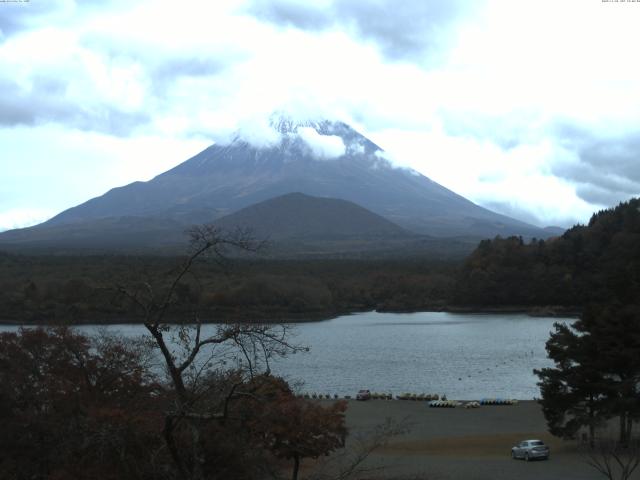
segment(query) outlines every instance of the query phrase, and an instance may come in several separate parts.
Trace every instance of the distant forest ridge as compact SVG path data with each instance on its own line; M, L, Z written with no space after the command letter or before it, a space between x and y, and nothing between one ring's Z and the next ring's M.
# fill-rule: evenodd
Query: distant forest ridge
M613 208L600 211L594 214L586 226L578 225L565 232L562 236L546 240L536 240L526 243L520 237L500 238L482 241L464 263L457 278L453 303L460 305L547 305L582 306L593 303L606 303L611 302L634 303L640 296L640 199L634 198Z
M339 259L333 258L294 260L251 258L233 259L228 270L221 270L216 263L204 262L198 265L195 276L180 287L180 303L172 313L177 320L197 309L204 321L301 321L328 318L335 315L364 310L393 311L531 311L539 314L576 312L590 303L634 303L640 293L640 199L633 199L614 208L595 213L587 226L575 226L558 238L525 242L520 236L482 241L465 261L430 257ZM0 321L36 323L89 323L126 321L127 307L117 295L116 286L133 282L162 285L182 259L167 256L102 255L84 256L0 254Z

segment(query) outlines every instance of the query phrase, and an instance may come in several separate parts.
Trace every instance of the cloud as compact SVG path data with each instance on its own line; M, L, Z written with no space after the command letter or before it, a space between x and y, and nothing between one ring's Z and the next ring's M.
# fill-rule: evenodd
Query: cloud
M625 194L619 191L615 191L592 184L577 184L576 191L577 196L592 205L612 206L622 201L628 200L634 196L638 196L637 189L635 194Z
M499 213L522 221L528 223L542 227L556 225L546 225L540 222L544 216L539 216L532 212L530 207L526 204L521 203L516 200L511 200L506 199L502 200L492 199L488 199L483 202L483 207ZM566 219L562 219L559 223L566 224ZM540 211L536 213L544 213Z
M179 76L198 77L215 75L221 73L229 64L223 59L218 57L192 56L183 56L171 57L164 59L153 70L153 76L156 80L158 77L162 79L169 78L174 78Z
M576 184L576 194L587 202L607 206L626 200L631 197L640 195L640 133L634 132L624 135L606 136L575 125L561 125L556 129L558 140L565 148L574 154L550 166L554 175Z
M594 210L602 208L601 204L593 205L577 196L575 184L566 179L555 176L550 170L550 165L562 161L569 161L575 155L570 151L545 138L529 143L524 143L508 149L488 139L482 139L471 136L460 137L452 135L442 129L435 129L429 132L390 129L371 133L372 139L384 149L395 164L408 165L427 177L480 205L506 215L515 215L539 226L552 225L569 226L581 221L586 221Z
M35 76L31 80L31 84L23 87L6 79L0 78L0 88L4 94L0 98L0 126L10 127L22 125L31 126L49 123L60 123L72 128L90 131L96 131L121 136L126 136L138 126L148 123L150 118L148 114L138 111L126 111L108 103L81 104L74 101L66 94L68 85L62 80L54 77Z
M69 15L75 8L74 2L70 0L49 0L44 2L37 1L25 2L3 2L0 9L0 42L20 33L48 24L52 24Z
M16 208L14 209L4 210L0 211L0 232L2 231L27 227L39 223L43 222L54 216L55 214L60 213L52 209L30 208Z
M322 159L330 159L339 157L344 155L346 151L345 145L341 137L334 135L323 135L317 132L315 128L311 127L297 127L297 133L298 137L303 140L310 149L315 158Z
M380 145L396 163L409 166L475 202L546 224L588 219L591 212L637 193L640 110L640 69L635 59L640 11L634 4L577 0L521 2L500 0L464 1L319 0L311 2L288 0L192 0L186 9L169 2L112 0L26 2L0 4L0 149L3 174L19 161L3 154L21 149L20 163L40 166L42 157L57 167L46 171L54 183L77 171L76 184L92 184L99 176L102 187L136 179L135 174L106 169L110 141L119 144L117 158L148 154L140 147L140 138L167 139L185 144L229 140L237 130L255 146L276 145L282 138L262 119L280 108L301 116L345 121ZM363 147L320 137L307 131L321 155L360 151ZM37 145L59 137L67 141L56 146L55 155ZM160 172L168 162L149 162L144 173ZM72 137L85 139L82 155L74 151ZM41 184L24 181L23 190L41 191ZM55 197L68 195L69 185L52 193ZM16 131L22 131L21 144L13 140ZM55 137L42 133L56 129Z
M361 155L365 153L365 145L356 141L352 141L346 145L346 153L350 155Z
M166 39L154 37L142 38L126 33L114 38L111 31L88 31L79 38L78 45L90 51L100 53L104 62L112 63L116 62L143 66L146 77L158 100L162 100L169 89L175 87L176 82L186 78L206 78L223 74L229 68L247 58L247 53L235 46L215 43L208 45L197 44L193 45L166 44ZM106 29L107 25L100 27Z
M402 169L414 175L421 175L421 174L409 166L409 164L405 162L409 159L407 157L399 156L389 152L382 150L376 150L374 154L376 161L374 164L374 168L397 168Z
M0 86L2 93L0 100L0 124L5 126L28 125L33 126L50 123L65 125L71 128L108 133L121 136L130 134L134 129L149 122L151 112L147 108L144 70L138 65L118 61L110 62L99 55L77 45L77 34L49 27L35 31L25 33L0 44Z
M470 3L459 0L449 0L445 2L418 0L409 1L379 0L364 2L357 0L327 0L319 2L305 2L293 0L253 0L247 8L248 12L263 20L285 27L291 26L305 30L319 31L334 29L346 29L365 40L375 43L387 59L395 60L411 60L424 61L437 55L450 39L452 33L451 28L459 18L471 12ZM476 9L481 2L474 2Z
M0 128L0 169L2 173L2 184L0 190L0 216L3 228L16 228L39 222L63 210L103 194L110 189L136 181L146 181L167 170L203 150L209 145L210 141L177 139L160 135L127 137L117 137L107 134L70 129L59 125L48 124L35 127L19 126L11 128Z
M282 141L282 134L276 130L266 117L255 117L241 121L237 129L233 134L256 148L268 148L276 146ZM228 143L223 140L222 143Z
M270 148L279 146L282 142L291 143L294 149L302 153L310 153L316 160L328 160L345 155L348 151L352 153L364 153L364 146L355 143L348 148L341 137L333 134L331 125L328 132L324 130L322 121L311 120L301 112L295 113L291 110L280 110L267 115L256 115L239 121L233 129L225 128L218 129L214 137L217 144L226 145L237 139L244 141L256 148Z
M333 1L315 2L298 2L290 0L278 0L274 1L262 0L256 0L250 3L246 8L249 13L254 15L258 18L272 22L278 25L289 26L293 26L297 28L315 30L320 30L328 28L334 23L334 16L332 11Z
M576 198L588 204L594 210L614 205L631 197L640 195L640 133L624 125L615 126L615 134L600 125L562 121L553 116L548 117L530 112L514 112L501 118L469 114L465 117L447 114L443 116L443 129L449 137L471 139L479 143L490 143L504 152L521 152L524 146L547 143L549 151L539 153L539 164L533 169L526 174L534 177L538 174L559 179L572 188ZM482 165L484 172L476 178L481 182L495 182L501 178L510 178L513 173L507 164L499 169L491 168L491 163L485 161ZM488 208L494 208L503 213L531 219L531 212L537 209L532 198L529 204L530 214L521 214L525 204L515 208L507 202L495 202L483 200ZM513 162L522 164L519 158L511 155ZM469 195L468 190L462 189L465 195ZM585 219L576 217L575 221ZM539 211L542 215L548 212Z
M50 123L65 125L70 128L126 136L135 133L150 133L157 125L178 124L177 118L191 118L187 130L200 122L200 115L192 112L203 105L189 105L196 90L211 90L212 79L246 57L243 49L215 39L226 35L227 30L210 20L208 27L217 34L202 38L202 31L195 34L168 35L169 10L176 9L164 7L154 10L153 3L138 3L134 9L125 2L115 2L108 8L102 2L82 2L80 6L68 0L51 3L51 8L40 7L46 2L31 2L27 4L3 4L0 13L6 24L25 25L0 44L0 125L8 126L23 125L35 126ZM154 34L147 35L138 27L154 15ZM215 98L223 97L223 93L207 94L207 103L214 107ZM194 127L192 132L164 132L170 134L191 135L198 130ZM199 29L198 21L190 17L189 22ZM155 17L155 12L166 17L161 20ZM49 22L52 17L61 21ZM175 13L176 19L184 14ZM212 7L211 14L218 11Z

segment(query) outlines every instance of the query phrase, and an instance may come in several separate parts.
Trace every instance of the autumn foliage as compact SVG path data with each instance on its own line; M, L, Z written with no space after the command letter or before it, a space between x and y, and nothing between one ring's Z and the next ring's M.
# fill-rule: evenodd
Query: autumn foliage
M22 329L18 333L0 333L0 478L5 479L169 479L182 478L180 467L190 471L189 465L177 466L167 446L167 416L175 404L173 388L153 366L154 351L143 342L134 342L106 336L88 337L65 328L53 329ZM203 478L262 478L267 471L297 471L301 459L327 454L343 445L345 434L344 419L345 403L337 403L328 407L296 398L285 381L266 374L246 378L233 370L209 377L197 400L204 413L206 407L222 415L201 418L199 447ZM178 458L189 459L188 453L194 447L188 419L174 419L173 444Z
M143 353L131 344L114 342L110 339L93 340L66 329L47 330L31 329L0 334L0 421L2 428L0 439L0 478L63 478L67 479L86 478L90 474L92 478L153 478L154 472L149 470L149 458L160 445L155 433L159 417L157 404L162 399L162 388L152 380L144 366Z
M259 405L253 397L248 402L248 411L253 411L249 423L249 427L262 446L279 458L293 461L293 480L297 479L301 460L307 458L315 459L322 455L326 455L344 446L347 430L344 423L344 416L347 406L345 401L338 401L327 407L294 396L286 383L278 379L272 380L268 377L263 377L258 380L258 389L270 395L272 401Z

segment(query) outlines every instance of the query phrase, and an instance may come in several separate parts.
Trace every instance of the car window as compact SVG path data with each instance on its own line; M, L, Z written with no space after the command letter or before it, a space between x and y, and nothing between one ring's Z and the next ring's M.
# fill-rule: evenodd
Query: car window
M527 442L525 441L523 442L522 442L517 446L521 447L525 447L527 446Z
M529 443L533 446L541 446L545 444L541 441L533 441Z

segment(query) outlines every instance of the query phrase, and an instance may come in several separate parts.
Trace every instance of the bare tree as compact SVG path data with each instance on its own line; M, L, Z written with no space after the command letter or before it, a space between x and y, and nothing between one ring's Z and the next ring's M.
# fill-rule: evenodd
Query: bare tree
M205 461L202 433L207 424L214 421L224 422L229 412L229 403L236 397L251 394L240 390L247 378L270 370L269 360L302 350L288 342L286 325L242 324L219 324L204 327L198 314L196 302L192 302L185 293L188 279L198 284L195 267L198 262L208 259L219 264L225 264L229 251L256 252L263 246L242 229L228 234L213 226L205 225L190 230L191 244L190 252L181 265L159 284L147 281L127 286L119 284L118 289L142 319L144 326L151 336L154 346L159 350L171 384L173 401L165 416L164 435L166 446L181 478L196 480L205 479L203 465ZM188 448L179 444L175 433L180 429L187 431L190 439ZM184 311L177 318L170 318L171 310L178 306ZM185 304L191 312L185 317L184 312Z
M315 471L309 476L309 480L346 480L364 475L373 475L381 473L386 467L371 467L365 465L365 461L377 450L387 445L394 437L408 433L412 427L407 417L399 421L387 418L384 422L374 427L371 431L361 432L350 437L345 449L329 457L324 461L317 465Z
M586 447L583 451L585 462L600 473L606 478L610 480L628 480L640 464L640 440L636 439L631 441L625 445L621 444L618 440L602 440L598 441L592 446Z

